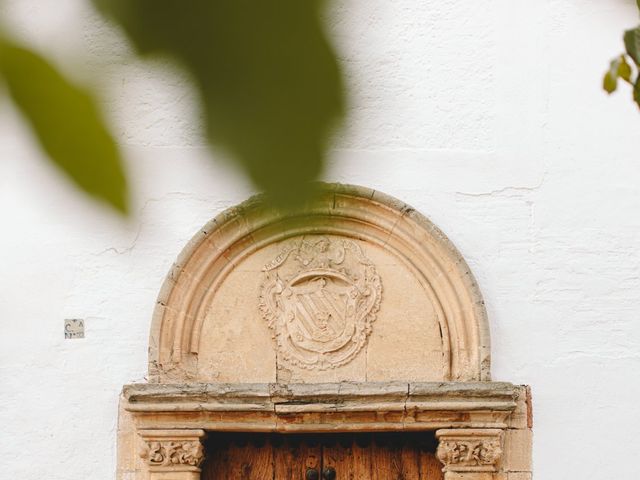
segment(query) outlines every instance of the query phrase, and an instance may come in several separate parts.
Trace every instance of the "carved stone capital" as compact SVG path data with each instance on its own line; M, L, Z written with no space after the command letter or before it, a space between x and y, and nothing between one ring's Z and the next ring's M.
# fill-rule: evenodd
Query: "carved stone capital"
M498 429L447 429L437 431L436 436L439 441L437 452L437 457L444 465L444 472L497 472L497 465L502 455L502 430Z
M144 444L139 456L145 459L150 471L191 471L200 472L199 468L204 460L204 449L201 441L207 434L202 430L143 430L139 432Z

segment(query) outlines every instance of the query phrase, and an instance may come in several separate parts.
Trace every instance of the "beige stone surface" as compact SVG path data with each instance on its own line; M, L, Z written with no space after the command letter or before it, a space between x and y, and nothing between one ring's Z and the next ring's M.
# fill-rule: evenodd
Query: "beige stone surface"
M488 472L446 472L444 476L445 480L497 480L498 475Z
M367 364L366 381L380 381L403 380L413 382L437 381L446 378L447 348L442 339L436 310L432 300L415 274L404 263L381 248L372 247L368 250L371 258L376 264L381 276L384 280L383 289L383 301L366 349L366 358Z
M532 473L528 472L510 472L512 473L507 473L501 474L494 480L532 480Z
M142 470L149 480L190 480L199 479L201 471L200 467L205 457L204 447L202 441L206 436L206 431L199 429L138 429L137 433L140 441L139 457L143 460L144 467Z
M259 382L309 383L352 381L429 381L442 380L445 375L446 355L435 310L431 300L412 272L394 256L377 246L355 241L372 261L383 281L380 307L364 345L347 363L336 368L322 369L308 369L278 361L278 349L266 321L261 317L257 303L263 281L263 266L289 243L327 238L339 243L340 236L307 236L303 238L294 238L265 247L244 259L229 273L208 305L200 339L197 361L196 382Z
M267 325L260 317L258 307L261 279L262 255L255 255L243 261L227 276L209 305L207 304L198 353L197 382L232 382L265 383L276 381L276 351Z
M509 420L509 428L516 429L523 429L531 427L530 423L532 419L531 406L530 390L525 386L520 386L517 391L516 408Z
M121 401L119 405L117 440L117 480L129 478L136 473L136 458L135 453L137 442L137 436L132 414L124 409L125 404Z
M508 473L507 476L508 480L531 480L532 478L532 473L528 472L516 472L512 473Z
M286 430L293 425L308 431L344 429L356 429L371 430L381 426L386 430L453 428L506 428L508 418L515 407L515 386L507 383L482 382L466 383L417 383L407 384L399 382L373 383L342 383L321 384L197 384L185 385L137 384L126 386L123 393L124 409L134 415L137 429L173 429L196 428L199 423L204 430L227 430L232 429L266 431Z
M445 472L453 472L469 474L473 473L496 472L503 454L503 431L499 429L470 429L458 428L456 429L443 429L436 431L436 437L439 442L437 450L437 457L443 463Z
M149 478L152 480L200 480L200 473L196 472L153 472Z
M490 375L488 326L480 291L463 259L441 231L407 205L377 192L352 186L325 185L323 194L300 211L284 214L264 206L259 196L227 211L205 226L181 253L161 290L151 332L149 366L150 380L160 382L287 382L487 380Z
M526 429L510 429L505 432L505 449L502 470L509 472L530 472L532 468L532 429L524 428Z

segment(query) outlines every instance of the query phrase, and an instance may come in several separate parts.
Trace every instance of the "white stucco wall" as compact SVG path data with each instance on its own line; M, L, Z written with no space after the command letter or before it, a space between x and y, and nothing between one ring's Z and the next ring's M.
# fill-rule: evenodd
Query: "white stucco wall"
M640 132L640 111L631 103L628 88L609 99L600 89L601 75L611 57L622 50L621 31L638 23L634 0L445 0L338 0L328 19L348 74L353 107L347 128L336 144L326 179L371 186L402 199L426 214L450 236L473 268L485 296L492 329L494 379L531 384L534 396L534 475L537 480L637 479L640 378L640 167L637 144ZM172 261L193 233L211 217L252 193L243 178L222 162L212 163L193 116L195 101L181 73L165 73L161 63L136 63L119 34L99 21L82 0L6 0L1 12L14 31L84 79L97 84L126 152L134 199L134 216L126 222L76 192L42 158L8 101L0 100L0 259L0 425L1 477L6 478L62 480L114 478L117 397L122 384L144 379L148 331L156 294ZM71 341L63 339L63 318L86 318L87 339Z

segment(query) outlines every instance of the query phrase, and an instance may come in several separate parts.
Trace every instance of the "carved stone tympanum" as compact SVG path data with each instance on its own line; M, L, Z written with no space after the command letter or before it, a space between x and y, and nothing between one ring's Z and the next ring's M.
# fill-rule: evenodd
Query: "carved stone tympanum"
M291 211L274 210L259 196L225 212L203 227L179 256L160 292L152 327L149 362L150 380L155 383L212 382L235 383L370 381L470 381L490 379L489 334L483 300L472 274L458 251L438 228L410 207L381 193L356 187L328 185L302 209Z
M348 363L365 345L381 301L382 284L375 267L355 241L313 236L287 244L278 256L264 266L265 280L260 298L261 313L274 333L280 357L289 364L311 369L325 369L337 367Z

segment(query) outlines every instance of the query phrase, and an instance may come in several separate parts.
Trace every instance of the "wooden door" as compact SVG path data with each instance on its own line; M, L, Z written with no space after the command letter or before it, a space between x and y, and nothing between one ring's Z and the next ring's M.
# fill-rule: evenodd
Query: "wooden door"
M348 435L338 439L330 445L324 445L322 451L322 466L323 480L443 480L442 466L435 456L435 440L431 432L421 432L419 433L385 433ZM335 479L325 477L331 477L335 475Z
M203 466L202 480L440 480L444 478L441 465L435 457L435 441L432 432L410 433L375 433L294 435L247 433L243 434L211 433L206 443L207 459Z
M206 460L202 468L202 480L305 480L306 470L311 469L319 471L321 460L321 448L318 443L308 442L301 436L252 433L240 434L216 433L210 435L205 443L206 453Z

